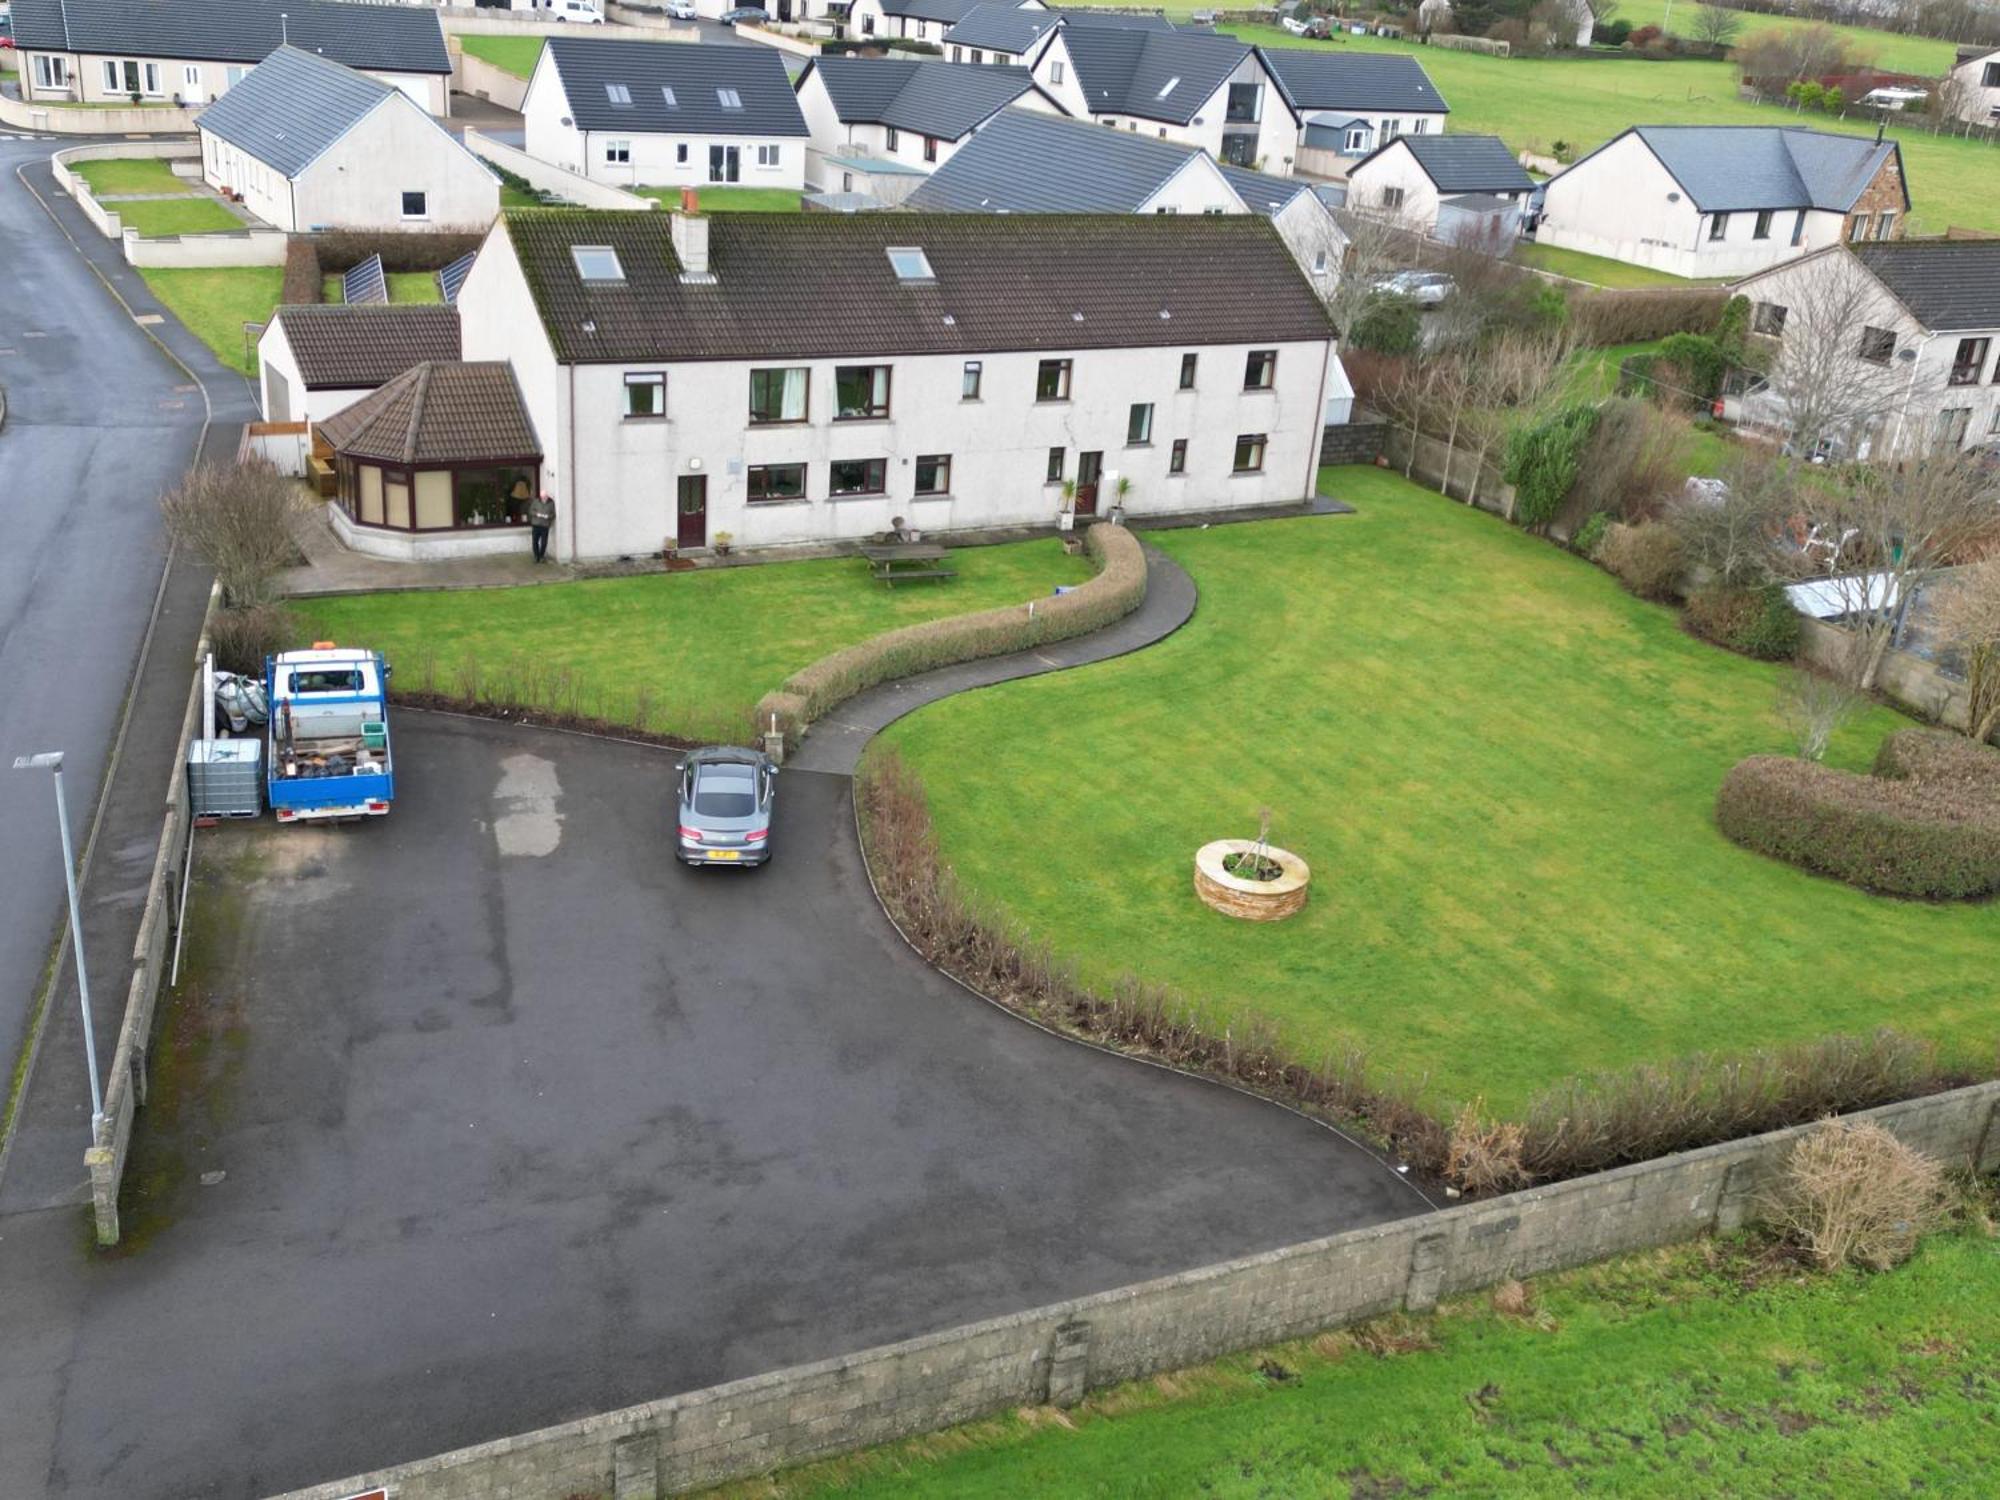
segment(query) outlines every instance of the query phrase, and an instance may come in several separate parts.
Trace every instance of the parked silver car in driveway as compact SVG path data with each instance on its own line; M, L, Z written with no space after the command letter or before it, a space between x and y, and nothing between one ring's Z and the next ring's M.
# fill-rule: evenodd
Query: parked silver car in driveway
M681 763L678 786L677 856L688 865L721 864L759 865L768 861L777 765L760 751L731 746L713 746L691 751Z

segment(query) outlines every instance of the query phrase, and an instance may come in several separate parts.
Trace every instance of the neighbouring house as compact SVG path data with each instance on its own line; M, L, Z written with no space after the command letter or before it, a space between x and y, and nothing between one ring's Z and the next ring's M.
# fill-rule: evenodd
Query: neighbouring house
M262 415L267 422L320 422L351 405L419 363L456 360L460 354L460 318L453 306L408 304L328 304L279 307L257 342Z
M1390 141L1353 166L1348 176L1348 208L1393 218L1414 231L1502 254L1512 246L1535 182L1496 135L1405 135Z
M1053 522L1067 499L1086 515L1120 497L1135 516L1294 502L1312 496L1335 330L1273 228L1258 215L690 214L549 210L502 213L459 294L467 358L510 361L543 451L542 485L557 499L559 554L576 559L706 546L725 531L737 547L811 543L883 533L898 516L926 533Z
M1789 126L1632 126L1546 183L1536 237L1540 243L1638 264L1688 278L1743 277L1842 241L1892 240L1902 234L1910 202L1898 143Z
M526 507L542 487L543 454L513 367L504 361L424 362L405 371L374 392L318 425L317 439L332 449L335 499L329 511L336 533L355 550L408 560L523 550L527 542Z
M447 116L452 65L436 10L423 7L345 3L341 0L13 0L13 22L24 99L43 102L178 104L192 109L218 99L285 43L325 57L402 90L431 115Z
M1974 47L1959 49L1955 65L1950 74L1950 97L1956 108L1957 117L1971 123L2000 125L2000 50Z
M890 205L901 201L928 173L944 163L982 127L1010 106L1062 113L1023 67L983 68L975 74L939 61L830 57L811 60L795 82L799 104L811 133L807 183L822 192L865 192Z
M1436 135L1444 132L1450 109L1419 62L1409 55L1261 47L1262 62L1277 92L1297 120L1300 137L1293 169L1303 175L1337 180L1344 179L1353 165L1387 142L1404 135Z
M1037 82L1073 116L1092 119L1100 125L1199 147L1222 161L1274 172L1290 172L1298 147L1297 120L1274 91L1256 48L1223 34L1206 31L1078 24L1068 17L1037 57L1033 70Z
M1197 147L1011 108L1003 112L911 195L905 206L922 211L1003 213L1258 214L1270 220L1319 295L1331 298L1346 257L1348 238L1329 208L1304 180L1268 175L1218 162Z
M1961 450L2000 450L2000 239L1935 239L1835 245L1740 281L1731 291L1751 300L1751 333L1772 346L1772 361L1799 358L1821 398L1845 404L1858 418L1836 448L1858 457L1902 458L1942 443ZM1766 425L1783 427L1787 413L1767 401ZM1745 401L1745 420L1759 420L1759 404L1753 396Z
M407 93L325 58L288 45L272 53L197 119L205 183L240 195L246 207L267 223L292 233L320 229L485 230L499 210L498 178Z
M853 0L844 23L850 38L900 38L942 47L945 34L988 0ZM1040 0L1022 0L1021 9L1046 10Z
M943 33L942 44L949 62L977 65L1005 65L1033 67L1043 47L1065 21L1061 15L1038 6L1021 7L996 0L977 5Z
M594 180L621 186L733 186L802 189L809 130L780 53L768 47L623 42L564 36L547 40L523 99L525 148L531 155Z

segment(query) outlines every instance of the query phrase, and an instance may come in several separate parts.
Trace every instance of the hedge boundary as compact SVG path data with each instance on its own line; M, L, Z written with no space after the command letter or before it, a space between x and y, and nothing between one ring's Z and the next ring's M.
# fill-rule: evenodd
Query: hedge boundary
M1125 527L1098 523L1084 533L1084 547L1099 569L1091 579L1067 592L1014 605L900 627L816 659L759 700L755 713L759 733L776 723L790 746L809 726L839 704L872 687L940 667L1017 652L1095 631L1135 611L1144 600L1148 580L1144 553L1139 542Z

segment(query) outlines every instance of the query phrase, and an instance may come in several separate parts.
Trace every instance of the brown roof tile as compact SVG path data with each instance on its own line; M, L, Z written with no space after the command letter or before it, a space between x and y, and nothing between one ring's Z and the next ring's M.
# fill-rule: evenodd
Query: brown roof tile
M317 426L343 456L400 464L428 465L537 457L541 451L509 363L501 362L419 364Z
M1327 313L1270 223L1260 215L1221 216L721 213L710 218L712 284L682 284L671 238L671 215L551 209L511 211L503 218L557 355L576 363L1046 350L1325 339L1335 332ZM622 282L585 284L572 261L572 246L615 248L625 274ZM923 247L937 279L918 285L898 282L884 250L903 246Z
M460 327L456 308L442 305L337 304L281 307L277 313L307 389L376 387L423 361L457 360L461 354Z

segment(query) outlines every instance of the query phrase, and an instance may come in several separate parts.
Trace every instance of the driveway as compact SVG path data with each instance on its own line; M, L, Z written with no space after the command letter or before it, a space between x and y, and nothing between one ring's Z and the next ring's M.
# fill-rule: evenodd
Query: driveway
M232 825L200 835L194 948L200 980L165 1018L131 1181L149 1185L124 1256L90 1257L75 1211L10 1219L0 1245L0 1325L13 1331L0 1383L0 1492L81 1496L250 1496L1418 1211L1425 1205L1390 1169L1323 1128L1263 1102L1046 1035L968 995L910 954L875 906L854 842L848 779L793 769L782 778L775 860L763 871L682 870L666 843L669 752L412 711L398 722L399 804L387 820L343 831Z

